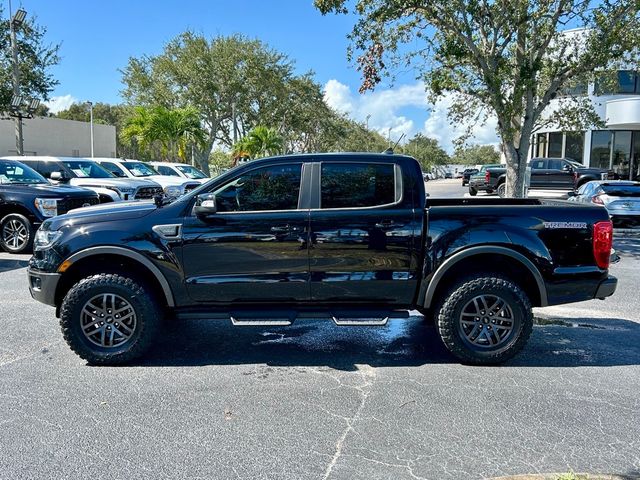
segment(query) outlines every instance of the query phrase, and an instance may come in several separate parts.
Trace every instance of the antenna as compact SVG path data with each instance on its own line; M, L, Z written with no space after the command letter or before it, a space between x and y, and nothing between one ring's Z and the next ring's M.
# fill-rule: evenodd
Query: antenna
M403 133L395 143L391 148L391 146L385 150L384 151L383 153L388 154L393 154L395 149L401 140L405 137L405 133Z

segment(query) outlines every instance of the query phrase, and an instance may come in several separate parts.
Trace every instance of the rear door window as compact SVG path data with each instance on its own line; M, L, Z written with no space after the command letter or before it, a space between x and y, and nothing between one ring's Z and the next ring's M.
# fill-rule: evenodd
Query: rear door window
M545 164L545 160L541 159L542 160L534 160L530 162L530 164L531 168L537 170L546 168Z
M346 163L323 163L321 167L321 208L325 209L336 208L354 208L371 207L395 203L396 199L396 185L394 164Z

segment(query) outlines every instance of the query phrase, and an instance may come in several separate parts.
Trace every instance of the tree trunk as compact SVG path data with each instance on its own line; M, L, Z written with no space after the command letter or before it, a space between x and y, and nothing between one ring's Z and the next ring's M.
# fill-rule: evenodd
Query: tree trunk
M506 169L506 197L513 198L525 198L525 181L527 162L527 149L523 151L510 142L504 142L502 148L505 155L507 164Z

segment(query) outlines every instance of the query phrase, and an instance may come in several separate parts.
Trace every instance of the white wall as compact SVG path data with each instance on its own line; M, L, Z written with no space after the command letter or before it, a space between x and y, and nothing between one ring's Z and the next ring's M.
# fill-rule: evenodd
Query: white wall
M40 117L31 119L23 119L24 151L25 155L33 155L91 157L90 124L86 122ZM108 125L94 124L94 157L116 157L116 134L114 126ZM17 155L16 145L15 124L14 119L2 119L0 123L0 156Z

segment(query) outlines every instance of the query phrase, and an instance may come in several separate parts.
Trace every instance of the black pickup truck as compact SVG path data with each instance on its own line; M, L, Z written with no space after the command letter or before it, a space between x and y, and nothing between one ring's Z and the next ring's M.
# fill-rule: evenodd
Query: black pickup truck
M31 248L36 231L45 219L59 214L63 214L72 209L99 204L98 196L92 191L80 188L68 186L54 186L38 173L20 162L0 159L0 248L10 253L27 253Z
M389 154L309 154L268 158L248 162L214 179L172 203L101 205L45 221L40 230L28 271L29 290L35 299L56 307L65 339L76 353L92 364L121 364L140 356L148 347L164 318L228 319L235 325L289 325L301 317L330 318L338 325L384 325L390 317L406 317L413 308L436 320L444 345L464 363L492 364L504 361L522 349L532 330L532 308L612 296L618 282L608 274L613 225L602 207L536 200L434 199L426 197L419 164L411 157Z
M572 191L576 190L589 181L613 179L617 178L616 174L612 171L604 169L584 166L572 160L564 158L532 158L528 164L531 169L530 189ZM502 167L487 168L485 180L487 191L496 191L500 197L504 197L506 193L506 169Z

